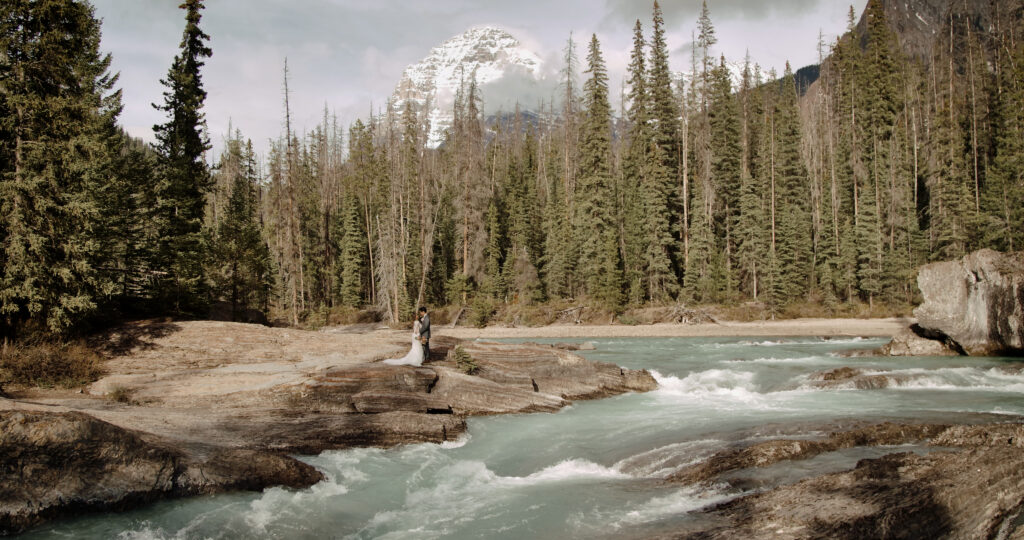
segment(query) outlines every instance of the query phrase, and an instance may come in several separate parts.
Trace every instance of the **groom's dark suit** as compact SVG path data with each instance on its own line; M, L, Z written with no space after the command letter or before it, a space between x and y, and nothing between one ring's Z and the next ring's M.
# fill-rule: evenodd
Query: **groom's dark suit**
M430 330L430 325L429 314L425 313L420 321L421 324L420 329L420 337L423 345L424 361L429 361L430 354L429 341L431 335Z

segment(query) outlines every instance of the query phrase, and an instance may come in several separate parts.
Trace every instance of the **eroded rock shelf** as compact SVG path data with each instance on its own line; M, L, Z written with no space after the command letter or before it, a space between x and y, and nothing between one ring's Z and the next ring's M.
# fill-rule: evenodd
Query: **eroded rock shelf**
M468 342L440 337L433 342L431 359L421 367L385 365L377 361L404 348L391 334L349 337L230 323L192 322L125 329L112 339L122 350L109 362L110 374L84 393L30 392L0 401L0 534L14 533L55 518L82 512L120 510L161 499L237 490L258 490L270 486L307 487L321 480L321 473L288 454L315 454L328 449L452 441L466 432L466 416L557 411L573 401L657 388L651 374L584 359L564 350L548 346ZM475 360L479 370L472 376L461 371L448 354L457 345ZM119 388L128 397L123 404L106 397Z

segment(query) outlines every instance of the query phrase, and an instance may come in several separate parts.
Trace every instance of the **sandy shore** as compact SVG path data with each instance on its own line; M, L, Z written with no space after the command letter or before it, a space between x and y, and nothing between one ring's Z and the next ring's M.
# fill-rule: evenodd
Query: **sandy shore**
M502 327L496 326L481 328L434 326L433 334L465 339L488 338L574 338L597 337L737 337L750 336L754 337L769 336L787 337L798 336L874 336L889 337L912 324L915 320L906 318L885 318L881 319L800 319L746 322L727 322L691 325L679 324L662 324L629 326L623 325L555 325L540 327Z

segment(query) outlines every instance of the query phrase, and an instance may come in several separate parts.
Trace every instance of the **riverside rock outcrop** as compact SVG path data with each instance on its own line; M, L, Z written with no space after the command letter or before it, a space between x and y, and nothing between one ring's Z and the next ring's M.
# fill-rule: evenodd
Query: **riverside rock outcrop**
M0 411L0 531L0 535L16 533L57 516L88 511L125 509L162 498L215 493L233 490L259 490L272 484L302 489L320 481L323 475L313 467L287 456L253 450L190 444L179 444L115 426L78 412L57 413L10 411Z
M861 460L850 470L823 475L744 496L705 509L697 520L669 536L675 538L726 539L782 538L789 539L831 538L846 539L881 538L1024 538L1024 424L970 425L906 425L885 423L831 435L822 441L794 440L765 441L742 449L723 452L677 473L672 480L685 483L718 481L728 472L751 467L766 467L783 460L804 459L841 448L923 442L938 448L924 455L899 451L877 458Z
M913 311L918 323L908 331L894 338L893 342L881 350L884 355L945 355L955 352L976 356L1024 356L1024 252L1006 254L983 248L958 260L933 263L923 266L918 272L918 285L925 301Z
M970 355L985 355L1024 354L1024 253L1004 254L988 249L974 252L957 261L933 263L925 266L919 272L918 283L925 301L913 313L924 330L947 336Z
M651 391L658 385L646 370L629 370L610 363L589 361L566 351L545 345L465 342L449 338L437 338L432 345L432 356L438 359L422 367L371 364L327 369L307 382L292 389L291 401L314 403L318 409L342 413L374 414L389 411L403 411L432 415L452 414L462 416L555 411L578 399L595 399L635 391ZM477 368L472 375L462 372L450 353L456 346L473 359Z
M465 342L439 335L432 340L431 358L422 366L389 366L378 361L409 346L405 336L397 343L393 331L356 336L342 333L304 331L225 322L136 323L111 334L115 355L105 363L109 374L81 392L24 390L0 401L0 532L15 532L68 514L124 509L160 499L276 485L303 487L321 480L320 472L282 453L315 454L329 449L452 441L467 431L466 416L556 411L574 401L654 389L658 385L649 373L592 361L550 346ZM454 348L475 362L475 374L466 374L455 359Z

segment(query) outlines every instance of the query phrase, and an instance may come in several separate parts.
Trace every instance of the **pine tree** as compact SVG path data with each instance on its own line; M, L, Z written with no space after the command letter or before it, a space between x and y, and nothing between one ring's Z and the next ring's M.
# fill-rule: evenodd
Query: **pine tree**
M488 207L487 216L487 236L488 240L486 250L485 277L481 288L483 293L494 299L503 299L506 289L503 271L503 266L505 255L505 233L503 225L505 220L497 201L493 198Z
M628 68L628 108L625 119L628 124L627 140L622 163L621 201L622 255L624 263L624 280L627 285L629 303L641 303L647 296L648 285L644 277L644 243L646 239L644 230L646 189L642 171L648 159L648 152L651 145L650 120L648 109L649 98L646 86L645 45L641 23L637 19L634 29L633 47Z
M644 279L649 299L656 302L663 302L674 298L679 292L678 280L672 270L671 255L673 240L671 235L670 192L669 171L664 164L663 149L651 140L648 144L648 151L641 170L642 185L641 196L642 205L643 259Z
M250 141L243 146L240 133L230 140L221 158L221 168L229 177L225 181L231 186L224 214L217 225L217 235L213 247L213 275L216 294L231 304L232 320L241 320L247 309L265 309L265 302L269 288L270 254L263 238L258 216L257 184L259 180L256 169L254 152Z
M573 269L571 247L573 231L569 224L568 213L562 181L555 177L550 180L549 197L544 213L544 242L542 262L543 272L543 280L548 297L555 298L564 298L570 296L569 276Z
M617 233L609 202L613 200L611 190L611 111L608 98L607 75L598 40L594 34L591 40L587 56L589 78L584 85L585 114L581 134L579 176L575 198L574 241L580 247L578 274L588 295L613 308L621 305L621 259L619 255Z
M672 91L672 79L668 61L668 49L665 37L664 21L660 5L655 0L653 10L653 24L650 48L650 65L648 85L650 96L650 115L654 122L654 139L662 150L664 162L671 178L675 178L678 171L679 139L679 112L675 97Z
M800 154L801 133L795 80L787 62L786 71L780 85L781 95L777 105L775 125L777 134L776 155L777 170L776 211L778 227L777 254L779 274L777 299L784 304L798 300L807 292L811 268L811 224L808 205L807 173Z
M203 0L186 0L179 8L186 10L186 22L179 54L175 56L166 78L160 82L168 89L164 92L164 103L155 107L169 116L167 122L153 127L157 141L158 167L157 207L154 216L159 228L157 255L158 270L165 272L158 291L159 296L177 311L199 312L205 301L205 277L203 271L205 251L202 229L206 195L210 181L204 154L211 147L204 131L204 115L202 111L206 96L200 73L205 58L212 56L212 50L204 43L210 39L199 27Z
M629 126L627 154L623 166L626 183L623 196L624 244L623 256L630 301L637 302L648 299L658 302L666 301L678 294L678 286L671 264L671 252L673 244L671 233L671 183L663 148L655 142L651 115L652 99L648 89L648 75L645 64L644 45L641 23L637 21L634 33L634 45L629 68L629 109L627 115Z
M535 168L535 144L532 131L527 131L521 154L513 157L509 164L509 179L506 191L506 197L508 209L507 246L505 259L503 265L503 281L508 294L520 302L527 304L541 299L537 267L534 262L540 254L541 233L539 227L540 219L538 213L533 172ZM513 129L513 138L519 133L521 128L517 127Z
M724 278L716 287L724 290L727 299L733 299L737 286L733 268L739 263L736 259L735 230L737 226L739 209L739 196L741 184L741 165L740 114L737 97L734 95L729 71L723 55L711 75L711 102L709 116L712 184L715 188L716 230L720 239L716 253L720 253L722 261L715 272Z
M741 80L740 97L742 102L741 157L741 171L737 222L735 226L737 270L742 290L753 299L757 300L763 286L761 282L765 269L765 256L768 244L765 237L764 187L763 176L754 172L761 158L758 151L759 127L764 111L760 90L754 90L756 81L748 59L745 64Z
M684 277L684 285L690 298L701 301L713 301L724 287L721 278L724 272L717 233L716 210L719 205L720 194L715 175L714 160L720 157L713 146L712 121L712 83L713 75L710 48L717 42L707 6L705 1L698 23L699 32L694 44L694 66L693 81L696 103L693 121L691 154L696 180L692 185L692 199L690 207L689 248ZM701 60L699 73L696 62L698 53ZM717 122L719 128L724 127L724 122Z
M1019 44L1016 49L1002 56L998 92L996 101L995 154L989 176L989 181L982 204L986 218L984 243L998 249L1012 251L1024 249L1024 44Z
M0 334L11 336L30 329L56 334L69 332L97 307L97 303L116 292L115 276L99 267L106 256L99 251L111 235L112 216L128 209L99 207L104 181L115 169L121 138L113 123L120 112L120 92L110 93L117 78L108 74L110 56L100 54L100 25L89 3L67 0L5 2L0 9L0 123L0 259Z
M344 199L342 211L343 219L343 233L340 246L340 300L343 305L354 307L358 307L362 304L363 294L365 260L367 251L365 245L365 233L363 229L359 205L355 196L350 192Z

